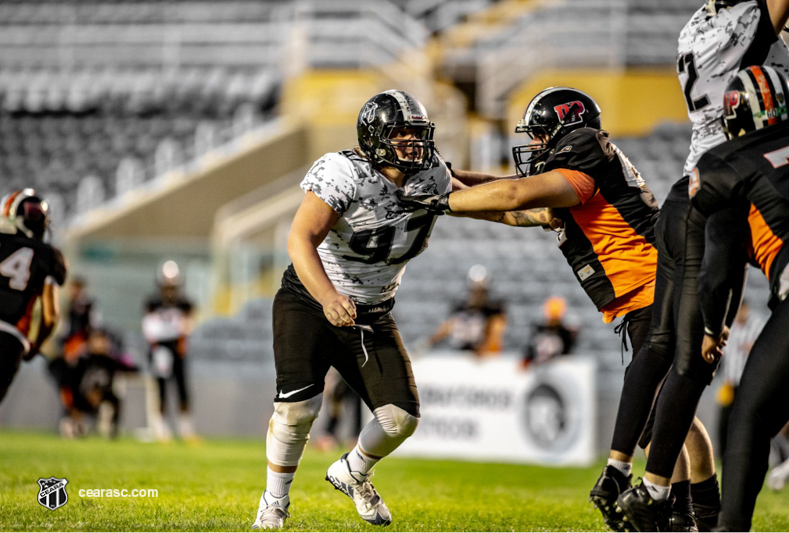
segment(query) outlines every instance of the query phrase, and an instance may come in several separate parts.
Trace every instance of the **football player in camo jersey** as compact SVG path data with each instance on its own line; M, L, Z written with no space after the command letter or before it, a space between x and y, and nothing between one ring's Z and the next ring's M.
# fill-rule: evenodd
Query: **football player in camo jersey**
M454 179L433 143L434 126L422 104L409 93L393 89L374 96L363 106L357 120L358 148L325 155L315 162L300 185L306 194L295 216L287 244L291 260L273 304L273 326L277 392L267 434L267 480L253 529L281 528L289 514L289 490L307 442L310 429L320 410L326 373L332 365L375 415L360 433L357 445L328 468L326 480L352 499L361 518L374 525L390 525L392 515L369 480L373 467L415 431L419 417L419 401L410 361L391 314L395 294L408 261L425 250L437 215L426 210L404 210L395 193L439 195L465 186ZM507 214L503 223L545 225L545 211Z

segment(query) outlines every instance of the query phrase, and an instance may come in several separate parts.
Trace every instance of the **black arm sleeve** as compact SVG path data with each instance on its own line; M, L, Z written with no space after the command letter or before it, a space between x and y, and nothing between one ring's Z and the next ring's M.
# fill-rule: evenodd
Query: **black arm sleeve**
M705 251L698 279L698 294L706 333L712 336L718 336L723 329L729 306L736 307L736 303L732 296L742 290L743 275L747 261L745 247L748 237L748 228L747 219L742 211L743 205L736 208L730 207L715 213L708 218L705 233Z
M737 175L726 162L708 152L703 155L691 176L689 194L693 207L704 215L710 217L715 212L731 204L741 184Z
M733 269L732 273L733 275L731 291L732 290L730 303L727 315L725 321L725 326L730 327L735 319L742 301L747 278L747 274L749 265L746 260L745 264L741 270Z

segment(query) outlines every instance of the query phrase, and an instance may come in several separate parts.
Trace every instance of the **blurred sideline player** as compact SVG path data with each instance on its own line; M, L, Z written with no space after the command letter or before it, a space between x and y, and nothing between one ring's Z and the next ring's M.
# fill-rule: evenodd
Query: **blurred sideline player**
M74 361L83 350L96 319L94 315L94 302L87 290L85 279L80 276L75 276L70 279L68 286L68 308L65 315L64 332L60 338L63 356L67 362Z
M685 279L677 285L672 310L671 297L660 298L663 321L649 343L655 355L671 359L670 346L676 346L672 366L655 405L652 443L642 484L623 494L617 503L638 530L652 530L668 519L671 491L669 478L704 389L711 382L716 365L704 365L696 355L703 338L703 323L696 290L696 282L704 249L704 217L691 208L687 194L688 178L702 153L726 140L720 120L723 114L722 97L726 85L742 67L761 63L780 65L782 70L789 68L789 51L778 36L789 15L789 0L714 1L710 0L693 15L679 36L677 70L693 129L690 153L684 168L685 176L674 184L664 205L658 225L665 235L665 250L661 249L658 264L658 277ZM701 529L708 529L716 523L718 492L717 475L709 477L694 473L692 491L697 518ZM730 324L737 310L733 307L725 323ZM710 442L706 432L694 437ZM676 321L675 331L665 327ZM708 463L714 474L714 462ZM654 371L644 368L644 374Z
M70 426L61 422L61 434L68 439L84 435L88 430L85 418L96 419L96 428L105 437L114 438L118 436L122 401L114 391L115 378L118 372L137 372L136 366L122 356L122 348L108 330L94 327L90 332L85 343L84 349L77 361L76 366L70 374L69 387L73 394L70 409L72 413ZM107 420L104 416L105 412L101 409L105 404L109 409Z
M729 83L724 96L724 129L731 140L706 152L697 164L689 190L693 206L707 217L707 245L698 284L704 323L703 360L712 365L720 358L725 341L724 317L729 309L738 305L737 295L742 285L748 260L759 266L770 282L770 306L772 313L752 348L743 372L731 415L726 454L723 459L722 505L718 529L724 531L750 531L755 504L767 471L770 441L789 420L789 404L786 392L789 385L789 299L789 247L783 245L789 238L789 121L787 81L777 68L752 66L742 71Z
M543 305L544 321L534 324L529 343L525 351L523 362L524 367L534 364L540 364L548 361L558 356L570 354L573 350L577 339L578 329L565 323L567 304L564 298L557 296L552 296L545 301Z
M142 322L143 333L149 345L149 361L153 373L156 378L159 392L159 413L153 423L157 439L165 442L171 440L171 432L166 419L167 409L167 382L175 380L179 401L179 411L178 428L180 437L186 441L197 442L190 410L190 400L186 373L187 341L192 329L192 302L180 292L183 276L176 262L168 259L160 268L157 275L159 294L146 301L146 310Z
M374 525L390 525L391 514L369 479L376 464L395 450L418 427L419 401L410 361L391 314L395 295L407 262L425 250L436 216L424 210L405 211L394 193L401 190L411 194L440 194L463 185L452 181L447 166L434 147L433 126L423 105L407 92L392 90L375 95L362 107L357 122L358 148L327 154L316 161L300 185L306 194L294 219L288 243L291 261L274 301L273 316L277 393L267 435L266 452L268 462L267 479L253 528L280 528L288 517L290 488L309 436L310 429L320 410L325 374L332 365L375 415L362 430L356 446L328 468L326 480L352 499L361 518Z
M65 413L60 422L60 432L66 439L84 435L87 430L81 411L76 406L75 388L77 383L80 358L85 355L87 340L95 324L94 303L87 291L85 279L80 276L70 276L68 287L68 297L67 310L61 323L59 340L60 352L48 362L48 370L58 387L60 400Z
M552 207L554 215L564 222L558 237L560 248L586 293L603 314L603 322L610 323L617 317L624 317L617 330L625 329L633 347L634 358L627 370L621 403L640 407L626 421L629 432L634 434L633 449L645 427L655 390L669 367L662 364L652 384L633 383L633 367L644 363L641 353L652 322L657 256L654 227L659 211L655 198L640 174L601 128L600 108L588 94L566 87L553 87L540 92L529 104L515 132L530 134L531 144L512 148L519 174L529 179L501 180L440 196L403 199L414 206L426 206L440 213L447 212L465 215L478 211ZM596 486L591 495L592 500L603 513L607 525L613 529L623 529L622 516L614 511L614 503L620 492L630 485L630 474L617 472L616 486ZM687 486L690 475L687 457L683 456L677 466L677 481ZM678 514L692 521L689 498L679 501ZM711 455L711 451L695 447L693 456ZM639 444L646 446L650 440L648 434ZM616 463L629 468L631 463L623 460Z
M58 287L65 282L67 268L64 258L58 249L45 242L50 222L49 205L31 189L24 189L5 196L0 204L1 213L0 222L0 402L5 397L22 359L31 360L39 351L40 347L53 331L59 318ZM41 299L41 317L35 339L28 338L33 317L34 305Z
M429 348L446 340L450 348L455 350L472 351L476 356L497 355L503 350L503 339L507 324L505 308L502 302L492 301L489 297L487 269L482 265L473 265L468 273L468 280L470 284L469 294L467 300L455 305L449 318L442 323L428 342Z

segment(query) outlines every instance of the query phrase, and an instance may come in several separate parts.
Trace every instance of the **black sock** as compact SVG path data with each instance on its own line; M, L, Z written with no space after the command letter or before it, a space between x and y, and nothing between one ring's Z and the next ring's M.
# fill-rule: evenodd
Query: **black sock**
M673 511L686 514L692 514L691 487L690 480L678 482L671 484L671 493L675 499L673 506Z
M720 508L720 494L717 475L713 473L713 476L701 482L693 484L690 486L694 510L699 531L710 531L717 525Z
M713 476L701 482L690 485L693 504L716 508L720 508L720 494L717 474L713 474Z

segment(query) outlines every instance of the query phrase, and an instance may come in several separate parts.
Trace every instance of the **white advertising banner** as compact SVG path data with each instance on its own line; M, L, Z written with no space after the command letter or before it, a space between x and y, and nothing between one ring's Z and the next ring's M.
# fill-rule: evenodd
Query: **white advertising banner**
M421 419L418 429L395 453L402 456L462 459L496 462L535 463L557 465L591 465L594 460L596 362L592 357L574 356L560 357L543 364L522 368L518 357L505 356L480 360L464 354L438 352L413 361L413 370L419 391Z

